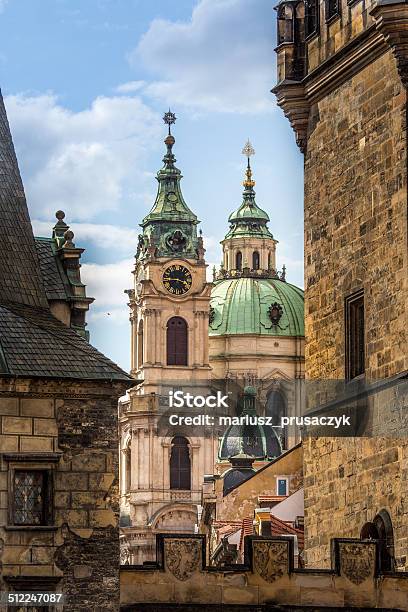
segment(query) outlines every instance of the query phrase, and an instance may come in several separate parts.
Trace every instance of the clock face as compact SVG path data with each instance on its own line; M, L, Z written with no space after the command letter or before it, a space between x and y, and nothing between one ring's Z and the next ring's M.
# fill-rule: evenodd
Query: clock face
M178 264L174 264L165 269L163 276L163 283L166 290L174 295L182 295L189 291L192 285L192 276L190 271L184 266Z

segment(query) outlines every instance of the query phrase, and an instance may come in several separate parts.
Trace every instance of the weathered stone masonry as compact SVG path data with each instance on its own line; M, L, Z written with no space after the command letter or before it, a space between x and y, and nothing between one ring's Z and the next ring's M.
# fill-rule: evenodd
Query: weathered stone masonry
M3 589L19 586L28 576L54 578L48 583L57 585L56 590L64 592L69 610L92 609L118 609L119 603L118 464L117 397L125 391L124 382L93 381L18 380L1 378L0 383L1 445L2 455L0 476L1 498L1 537L4 549L2 559ZM7 481L8 471L14 464L46 467L51 466L54 474L54 522L48 527L19 528L8 525L8 504Z
M408 6L405 2L375 2L339 2L332 18L327 19L328 3L317 2L319 16L315 29L303 43L306 50L301 78L294 78L291 64L282 60L287 54L284 43L278 47L279 82L275 90L278 100L296 133L297 142L305 154L305 255L306 379L345 379L345 299L359 289L364 291L365 378L367 382L405 375L408 366L407 333L407 146L406 129L407 39ZM385 438L380 434L395 412L395 407L378 399L371 402L372 420L365 434L372 438L308 440L304 445L305 507L305 542L308 566L329 566L329 539L338 536L359 537L363 525L385 509L391 518L394 532L394 551L396 568L407 568L408 508L406 503L408 446L406 437L397 439L406 429L395 429Z

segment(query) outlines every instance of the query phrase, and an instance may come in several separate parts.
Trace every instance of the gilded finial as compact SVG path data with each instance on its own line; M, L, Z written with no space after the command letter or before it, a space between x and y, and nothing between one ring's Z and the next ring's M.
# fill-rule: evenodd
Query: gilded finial
M243 182L243 186L246 188L252 188L255 186L255 182L252 178L252 172L250 164L250 157L256 153L251 143L248 139L245 145L242 150L242 154L247 157L247 161L246 178Z

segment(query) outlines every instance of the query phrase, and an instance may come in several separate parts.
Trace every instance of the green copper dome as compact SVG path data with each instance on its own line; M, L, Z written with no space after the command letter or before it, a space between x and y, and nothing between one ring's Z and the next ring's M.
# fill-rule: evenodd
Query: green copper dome
M209 328L209 336L245 334L255 334L275 336L304 336L304 295L301 289L284 281L273 278L265 278L242 277L235 279L227 279L216 281L211 294L211 320Z
M248 468L252 465L248 463L248 459L269 460L273 459L282 454L282 448L274 428L270 425L262 425L258 424L256 413L256 397L257 393L255 387L247 386L244 391L243 397L240 403L241 411L238 421L227 428L221 439L220 443L218 456L220 460L229 460L238 468L239 466ZM240 470L234 470L234 475L239 477Z

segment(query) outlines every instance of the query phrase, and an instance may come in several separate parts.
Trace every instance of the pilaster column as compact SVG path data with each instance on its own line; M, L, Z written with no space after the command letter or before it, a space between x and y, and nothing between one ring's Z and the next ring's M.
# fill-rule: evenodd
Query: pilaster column
M139 454L139 439L138 430L135 428L132 432L131 447L131 465L130 486L131 490L138 489L140 484L140 478L139 471L140 467Z
M150 364L155 364L156 334L156 324L155 309L151 308L145 308L143 312L144 318L144 336L143 340L144 344L144 362Z
M205 311L204 310L202 319L203 321L203 365L205 366L209 364L209 346L208 331L209 313Z
M171 443L162 441L162 445L163 467L163 489L167 492L170 488L170 469L171 447Z
M137 318L132 308L130 316L131 330L131 370L135 370L137 366L136 343L137 345L136 338L136 332L137 334L136 325Z
M155 309L155 326L156 332L155 341L156 345L155 354L155 364L164 364L164 357L161 350L161 343L162 337L161 339L162 323L161 319L162 317L162 313L160 309Z
M200 480L200 473L199 456L200 444L191 444L190 446L191 476L191 489L195 491L199 490Z

